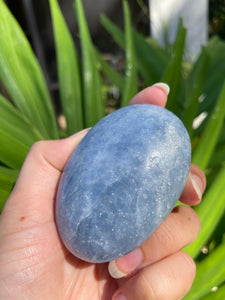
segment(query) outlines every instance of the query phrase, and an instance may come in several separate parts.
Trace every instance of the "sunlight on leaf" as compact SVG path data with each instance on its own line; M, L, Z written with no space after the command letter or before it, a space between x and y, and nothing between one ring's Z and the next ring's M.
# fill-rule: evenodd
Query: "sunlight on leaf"
M53 107L42 72L36 58L26 37L19 25L6 6L3 1L0 1L0 77L15 104L21 111L40 132L45 138L58 138L58 132L56 118Z
M68 135L72 134L83 129L82 97L81 92L81 83L80 74L79 63L76 51L72 37L66 24L59 7L57 0L50 0L50 6L52 15L57 58L58 75L59 79L61 101L64 115L65 115L67 124L66 129Z
M93 46L88 28L85 17L81 0L75 0L75 8L77 16L79 28L81 42L82 62L83 89L84 105L84 113L85 127L90 127L94 125L97 121L103 117L105 113L104 108L103 100L102 98L101 81L99 72L97 68L97 59L95 56L95 51Z
M125 49L126 56L125 77L125 84L124 89L122 95L122 101L121 106L126 106L131 99L138 91L138 84L136 66L135 51L133 41L133 37L131 24L131 20L129 7L127 1L123 1L124 18L125 26L125 35L126 51Z

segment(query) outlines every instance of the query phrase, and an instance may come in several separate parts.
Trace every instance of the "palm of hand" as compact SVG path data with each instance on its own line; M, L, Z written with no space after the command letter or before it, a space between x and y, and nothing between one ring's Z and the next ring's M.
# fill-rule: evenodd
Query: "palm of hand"
M54 220L54 216L53 211L49 211L48 218L44 217L41 213L42 208L28 217L23 215L19 217L18 222L19 226L11 232L12 227L8 226L8 232L4 232L4 244L0 245L0 265L2 265L0 273L0 279L2 279L3 285L7 287L9 299L14 298L15 293L20 295L21 299L97 299L110 299L118 287L116 281L110 277L107 268L107 264L93 264L82 261L73 256L64 246L59 237ZM4 221L4 215L1 221ZM51 203L55 202L52 199ZM0 236L3 234L1 231Z
M5 241L0 244L0 286L2 283L2 288L0 288L0 299L5 287L9 299L15 299L15 295L19 294L21 299L110 299L116 288L116 283L109 275L106 264L97 265L84 262L76 258L66 250L59 237L56 226L54 216L54 200L56 196L56 192L61 173L72 150L80 141L85 134L84 132L77 135L75 139L67 139L59 141L38 142L32 148L21 171L18 181L5 206L0 219L0 240ZM33 176L31 185L25 183ZM38 172L32 172L37 169L33 164L40 166ZM55 156L52 160L52 155L55 151ZM51 154L48 157L48 150Z

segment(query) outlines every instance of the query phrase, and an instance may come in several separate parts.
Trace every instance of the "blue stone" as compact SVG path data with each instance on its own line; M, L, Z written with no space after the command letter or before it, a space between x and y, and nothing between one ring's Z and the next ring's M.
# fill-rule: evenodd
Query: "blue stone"
M61 239L69 251L82 260L99 263L113 260L130 252L142 244L156 229L168 215L173 208L180 196L185 185L188 176L191 157L191 148L189 136L182 122L171 112L163 108L153 105L143 104L130 106L115 111L98 122L89 132L74 151L68 161L59 184L56 202L56 222Z

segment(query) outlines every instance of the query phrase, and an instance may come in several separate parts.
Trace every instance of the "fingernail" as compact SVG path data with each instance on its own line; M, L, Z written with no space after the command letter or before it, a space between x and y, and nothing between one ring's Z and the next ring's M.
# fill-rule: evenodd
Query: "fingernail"
M142 251L138 248L136 249L130 253L116 260L110 262L108 268L109 272L112 277L117 279L120 278L124 277L129 274L131 273L139 267L142 262L143 258L143 256Z
M77 135L82 134L89 131L92 127L88 127L90 128L86 128L74 134Z
M194 174L192 174L191 177L192 184L198 196L199 200L203 199L202 198L202 194L203 186L202 182L200 178Z
M81 134L81 136L85 134L85 133L89 133L87 132L92 128L90 127L91 128L86 128L82 130L77 132L66 138L64 139L70 139L70 137L79 137Z
M128 300L126 296L124 294L120 293L116 295L113 299L114 300Z
M153 85L154 86L155 86L163 90L166 94L167 96L169 94L170 90L170 89L169 85L165 83L160 82Z
M117 279L126 276L126 274L120 271L119 268L118 268L115 260L114 260L110 262L108 266L108 270L111 276L112 277Z

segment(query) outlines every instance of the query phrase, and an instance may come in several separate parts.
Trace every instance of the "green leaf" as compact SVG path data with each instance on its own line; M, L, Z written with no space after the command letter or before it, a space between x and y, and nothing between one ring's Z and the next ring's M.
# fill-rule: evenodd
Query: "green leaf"
M225 113L225 80L220 94L218 99L211 116L209 119L203 134L197 147L193 155L193 157L192 162L196 164L201 168L205 170L213 153L214 150L223 125Z
M125 49L125 36L123 32L111 21L104 15L101 15L101 23L105 29L109 32L117 44L123 49Z
M221 132L220 136L218 142L219 140L220 145L221 144L225 142L225 122L224 122Z
M205 97L204 101L200 104L199 109L199 113L205 111L210 112L212 107L213 108L215 104L223 84L225 76L225 42L220 40L217 36L211 39L206 47L208 53L210 57L210 60L207 72L206 73L203 91Z
M14 184L15 183L9 180L0 174L0 213L6 201L9 196Z
M60 89L60 94L63 112L65 116L67 125L67 129L66 130L69 136L75 132L80 131L83 127L82 97L81 92L81 84L79 64L77 55L73 40L64 19L59 7L57 0L50 0L50 5L53 23L54 34L56 49L57 61L58 73Z
M170 87L170 91L171 91L168 97L167 106L167 108L175 113L177 113L177 104L178 106L177 97L178 93L181 79L182 61L184 50L186 33L186 29L183 27L183 23L180 19L176 40L173 47L172 54L171 58L167 67L162 77L161 81L167 83Z
M27 120L24 115L9 102L6 98L1 95L0 96L0 118L1 122L15 127L15 130L19 130L23 131L24 135L24 136L21 137L25 143L30 144L30 143L38 140L43 139L43 137L38 130L34 127L32 123ZM15 135L17 135L17 132L15 132Z
M85 127L89 127L93 126L96 122L104 116L104 104L102 99L101 82L100 75L96 65L98 61L95 55L95 51L91 39L87 25L83 9L81 0L75 0L75 5L78 22L81 41L82 61L83 88L84 103L85 121Z
M4 167L0 166L0 213L2 209L2 208L10 193L13 187L18 175L18 170L14 170Z
M56 117L54 113L53 107L40 67L24 34L16 21L2 0L0 0L0 77L4 84L9 94L16 105L45 138L57 138L58 136Z
M148 86L156 82L160 81L163 74L167 65L168 59L168 55L166 55L166 51L157 44L155 40L151 39L146 40L140 33L135 31L133 32L136 55L138 69L140 72L145 82L145 86Z
M105 61L102 57L101 53L96 49L95 53L96 55L96 57L98 60L99 65L100 63L100 67L104 74L111 80L114 85L118 87L121 92L124 89L125 81L123 77L115 70L114 69L114 68L110 66L110 64Z
M183 249L194 258L196 258L200 252L202 248L208 241L215 229L222 217L225 211L225 205L224 207L225 199L225 167L223 167L207 191L200 205L195 208L195 210L199 217L201 221L201 230L196 240L191 244Z
M19 170L9 168L1 166L0 167L0 173L1 175L6 177L13 182L15 182L16 181L19 174Z
M222 300L225 294L225 284L221 285L223 286L219 286L217 290L215 291L210 292L208 295L202 297L200 300Z
M20 168L29 149L32 144L37 141L43 138L39 132L33 126L21 113L21 112L15 109L11 103L2 96L0 94L0 157L0 161L6 165L16 169Z
M142 76L145 81L146 86L159 81L165 68L167 61L167 56L157 43L151 39L147 41L142 35L135 31L133 31L133 39L135 48L137 65L138 69ZM106 16L102 15L101 18L101 22L104 27L111 35L115 41L121 48L125 50L125 46L126 44L125 39L125 35L114 23L109 20Z
M210 160L208 165L209 167L213 167L221 164L225 162L225 143L224 143L220 145L215 149L215 151L213 153L212 157L211 155L211 160Z
M195 279L192 287L190 291L187 296L182 299L197 300L204 296L208 294L214 286L219 286L225 279L225 243L220 244L213 252L204 258L201 262L197 264L197 270Z
M17 169L21 168L23 162L28 152L31 145L29 146L19 139L19 136L17 137L11 134L14 128L8 128L4 127L0 127L0 143L1 145L0 150L0 154L1 162L2 162L6 165L11 167Z
M190 136L192 136L193 127L192 129L192 127L193 121L196 116L199 104L199 98L202 93L202 90L208 65L209 59L206 49L202 49L204 50L202 52L189 75L187 81L187 96L186 94L187 102L187 107L183 116L182 120L188 131Z
M123 1L124 18L125 22L125 32L126 52L125 50L126 56L125 77L125 84L124 89L122 95L122 101L121 106L126 106L131 99L138 91L138 83L136 67L135 50L134 51L133 39L131 23L131 20L129 7L127 1Z

